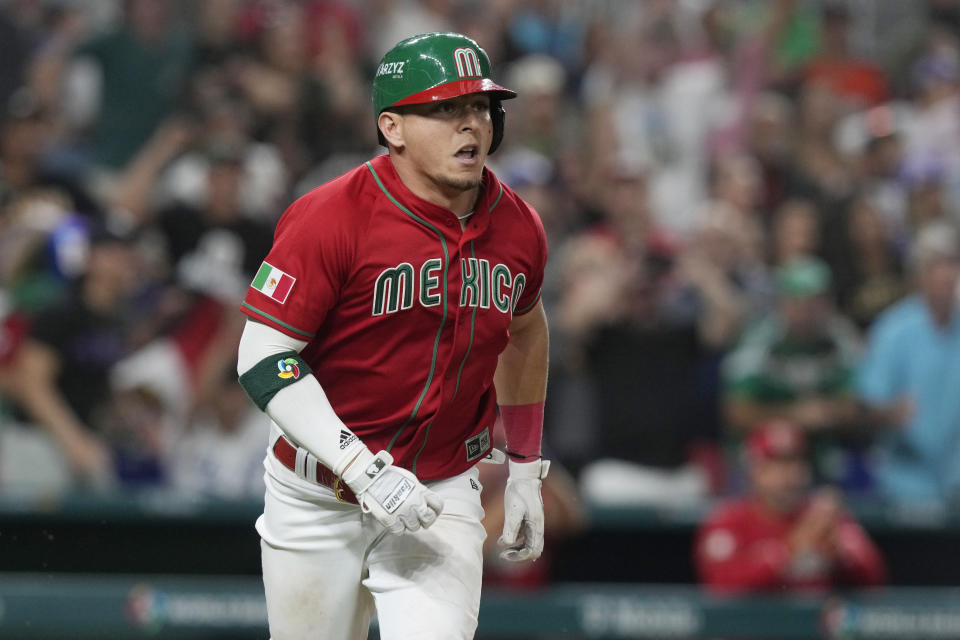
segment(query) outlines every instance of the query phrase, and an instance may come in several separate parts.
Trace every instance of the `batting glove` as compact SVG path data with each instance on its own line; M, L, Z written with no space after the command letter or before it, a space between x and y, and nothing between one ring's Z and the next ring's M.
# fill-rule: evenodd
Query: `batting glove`
M443 501L438 495L425 487L410 471L393 465L393 458L387 451L381 451L375 455L365 447L343 475L343 480L354 492L363 511L370 514L391 533L399 534L429 527L435 522L443 507Z
M505 519L503 532L499 540L499 545L507 547L501 554L502 559L510 561L536 560L542 553L544 541L544 508L541 493L542 480L547 476L549 461L540 459L532 462L521 462L509 461L509 475L504 496Z

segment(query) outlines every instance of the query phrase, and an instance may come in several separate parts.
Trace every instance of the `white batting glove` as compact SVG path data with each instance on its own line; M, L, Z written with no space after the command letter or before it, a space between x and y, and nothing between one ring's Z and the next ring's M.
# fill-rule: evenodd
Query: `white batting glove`
M544 541L544 508L541 493L542 479L546 477L549 467L549 461L540 459L532 462L521 462L509 461L509 475L504 496L505 519L503 532L499 540L499 545L507 547L501 554L501 558L510 561L536 560L542 553Z
M391 533L400 534L429 527L435 522L443 507L443 501L438 495L425 487L410 471L393 465L393 458L386 450L375 454L364 448L343 475L343 480L354 492L363 511L370 514Z

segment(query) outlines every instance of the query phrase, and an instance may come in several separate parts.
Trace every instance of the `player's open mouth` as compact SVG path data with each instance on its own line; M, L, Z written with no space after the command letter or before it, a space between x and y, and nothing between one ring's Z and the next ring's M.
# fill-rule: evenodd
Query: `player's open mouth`
M471 165L475 163L478 155L478 147L475 145L468 145L461 148L455 155L455 156L461 163Z

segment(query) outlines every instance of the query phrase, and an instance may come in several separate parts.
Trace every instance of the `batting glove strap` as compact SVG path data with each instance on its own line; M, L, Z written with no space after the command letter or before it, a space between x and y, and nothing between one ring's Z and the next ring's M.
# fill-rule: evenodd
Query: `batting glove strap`
M393 462L392 456L387 451L382 451L375 456L366 446L361 446L353 459L344 465L348 468L341 472L342 479L354 492L358 496L369 488L387 466L391 466Z
M529 462L518 462L513 460L509 460L509 478L514 479L534 479L541 480L547 477L550 464L550 460L539 459Z
M425 487L410 471L393 465L393 458L387 451L381 451L375 455L366 448L349 466L343 480L355 493L363 511L370 514L390 532L396 534L428 527L435 522L443 507L442 498Z

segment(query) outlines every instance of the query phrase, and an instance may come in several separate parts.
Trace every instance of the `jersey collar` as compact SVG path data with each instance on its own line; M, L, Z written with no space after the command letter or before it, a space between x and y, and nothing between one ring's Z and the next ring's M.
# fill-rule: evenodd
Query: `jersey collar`
M454 213L450 210L430 202L414 194L401 180L387 154L382 154L369 162L387 192L402 205L418 215L443 228L459 230L459 223ZM463 235L474 237L480 234L489 224L490 215L499 205L503 195L503 187L499 180L489 168L483 167L482 187L475 210Z

